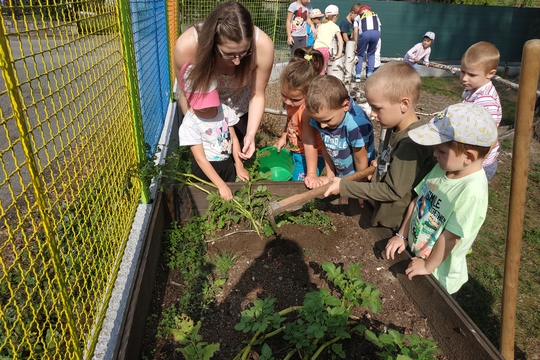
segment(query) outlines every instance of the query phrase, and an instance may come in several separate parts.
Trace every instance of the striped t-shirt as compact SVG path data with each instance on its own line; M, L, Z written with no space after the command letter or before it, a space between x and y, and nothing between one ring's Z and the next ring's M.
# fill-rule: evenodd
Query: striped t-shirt
M354 27L358 28L358 33L360 34L363 32L370 30L380 30L381 24L379 18L377 14L371 11L365 11L355 17L354 22Z
M464 102L477 104L484 107L491 115L498 128L502 118L502 110L498 94L496 89L490 80L488 83L478 89L473 93L469 90L465 90L462 96ZM483 161L482 166L485 167L495 162L499 154L499 144L498 140L493 148Z

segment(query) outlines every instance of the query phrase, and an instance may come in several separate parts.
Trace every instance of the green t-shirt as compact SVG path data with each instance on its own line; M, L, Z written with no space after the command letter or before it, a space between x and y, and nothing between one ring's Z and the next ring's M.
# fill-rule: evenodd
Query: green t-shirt
M485 172L481 170L459 179L450 179L446 177L446 173L437 163L432 171L414 188L418 196L411 219L409 231L409 246L417 257L428 258L435 243L445 229L461 238L450 254L436 270L432 273L450 294L457 292L468 279L466 255L477 235L485 219L488 202L488 183Z

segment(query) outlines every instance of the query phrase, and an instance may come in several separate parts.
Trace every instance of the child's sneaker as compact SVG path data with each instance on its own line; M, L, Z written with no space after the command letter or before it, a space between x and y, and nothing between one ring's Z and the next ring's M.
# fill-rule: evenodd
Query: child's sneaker
M366 78L369 78L372 74L372 72L368 72L366 75Z
M357 82L360 82L361 80L361 76L360 74L356 74L355 76L355 80L353 81Z

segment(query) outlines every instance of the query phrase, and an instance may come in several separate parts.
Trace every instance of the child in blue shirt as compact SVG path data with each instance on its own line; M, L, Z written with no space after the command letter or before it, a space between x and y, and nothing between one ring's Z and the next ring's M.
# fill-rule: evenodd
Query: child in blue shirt
M375 158L373 140L373 126L363 111L359 106L352 106L347 89L339 79L330 75L324 75L316 78L311 82L306 101L306 109L311 117L310 125L320 132L324 149L323 154L325 158L327 175L331 180L334 176L342 177L367 168L371 161Z

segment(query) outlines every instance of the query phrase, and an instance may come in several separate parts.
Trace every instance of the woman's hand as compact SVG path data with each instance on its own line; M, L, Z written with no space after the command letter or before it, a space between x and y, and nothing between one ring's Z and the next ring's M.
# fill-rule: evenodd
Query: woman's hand
M254 139L253 139L246 137L244 139L244 145L241 152L238 154L241 159L246 160L251 158L255 151L255 144Z

